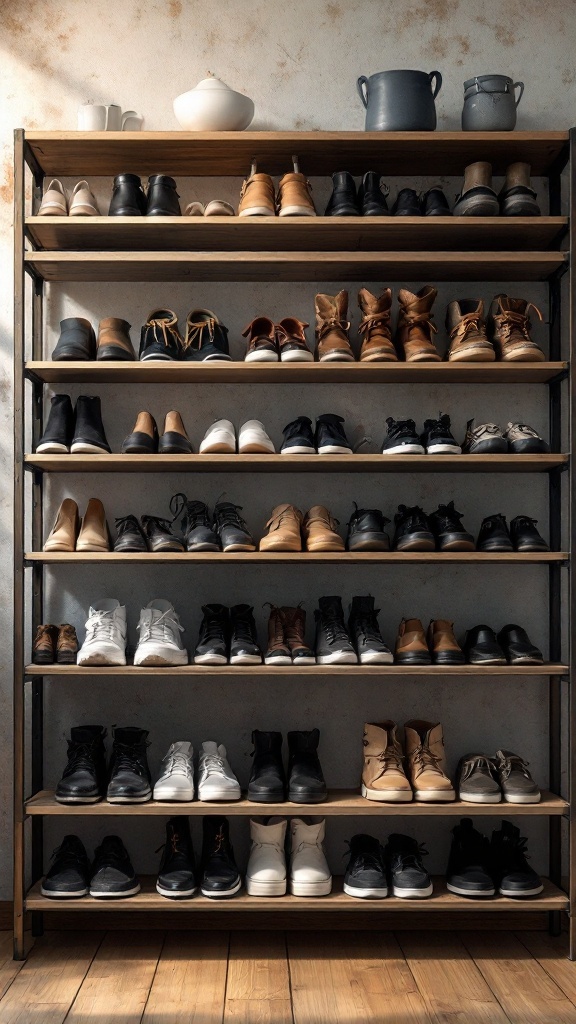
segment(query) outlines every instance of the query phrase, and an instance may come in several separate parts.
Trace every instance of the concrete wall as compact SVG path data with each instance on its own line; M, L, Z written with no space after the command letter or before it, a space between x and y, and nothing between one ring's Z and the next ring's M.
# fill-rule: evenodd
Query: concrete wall
M0 785L2 835L10 834L11 636L11 294L11 129L75 129L77 106L87 100L118 103L144 113L146 129L176 129L171 100L211 71L256 100L255 129L362 129L364 116L355 88L356 77L392 67L440 68L445 82L437 102L439 128L459 128L463 79L494 70L526 81L517 127L565 129L573 122L576 11L571 0L475 3L470 0L323 2L295 0L288 4L183 2L111 4L102 0L55 5L32 0L28 3L0 2L2 179L0 183L1 250L0 341L2 354L0 556L6 570L0 592L1 677L0 738L4 754ZM450 766L467 750L511 747L530 759L537 779L546 784L547 683L542 680L511 680L501 684L461 680L307 680L202 682L86 680L46 685L46 782L53 786L64 762L66 732L79 722L137 724L149 728L153 771L171 740L215 738L226 743L243 784L250 770L251 728L322 728L321 757L330 786L355 786L361 761L361 730L365 719L431 717L444 723ZM392 643L400 616L454 617L459 635L476 622L520 621L546 652L546 570L534 568L448 568L316 569L139 568L133 570L70 568L47 573L48 621L74 621L81 633L89 601L112 595L127 603L132 638L140 607L156 595L173 599L184 623L189 648L195 644L200 604L207 600L253 601L264 641L265 601L304 602L310 619L320 594L341 593L346 605L355 592L376 594L384 633ZM489 512L533 514L547 533L546 480L532 477L319 476L238 478L147 476L55 477L47 482L47 528L61 498L71 494L82 507L91 494L103 498L110 519L130 512L166 514L169 496L179 489L213 503L222 491L240 504L258 536L274 503L289 499L304 509L322 500L344 524L355 501L393 513L398 503L423 503L427 511L453 497L473 532ZM284 424L297 413L341 412L353 437L370 434L376 451L388 416L415 415L418 422L440 410L450 412L459 438L468 419L525 419L545 432L547 425L546 393L540 388L449 389L363 388L359 391L326 387L301 391L211 386L170 390L102 388L105 426L116 451L143 402L160 420L169 406L181 409L195 446L214 416L229 415L238 425L250 415L260 415L277 444ZM150 309L167 304L183 318L196 305L215 309L229 328L234 350L241 353L240 331L257 312L313 318L314 285L67 285L50 287L45 351L50 354L63 316L124 316L132 323L134 342ZM154 870L163 827L137 821L118 828L142 870ZM237 198L241 181L188 181L179 182L182 199ZM443 870L449 829L420 822L413 832L429 844L433 869ZM445 303L468 294L491 298L498 285L441 286L436 312L442 346ZM342 865L343 839L370 823L342 821L328 828L330 861L335 871ZM527 825L537 868L545 868L545 826ZM0 863L0 899L10 896L10 851L5 846ZM543 286L510 285L508 292L546 303ZM243 861L248 828L237 823L233 832ZM62 833L56 819L47 828L47 855ZM327 181L314 181L319 210L328 195ZM107 827L82 831L90 850ZM350 286L353 330L357 327L356 286ZM100 196L109 196L110 181L92 181ZM383 839L396 823L383 821L377 832ZM460 185L454 179L446 184L452 198ZM545 344L545 327L535 334Z

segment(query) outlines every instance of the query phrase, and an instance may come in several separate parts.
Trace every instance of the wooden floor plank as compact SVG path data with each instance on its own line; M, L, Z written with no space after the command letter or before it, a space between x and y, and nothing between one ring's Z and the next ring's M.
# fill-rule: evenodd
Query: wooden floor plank
M227 932L214 932L205 933L181 932L169 934L164 944L142 1020L143 1024L222 1024L225 994L229 937Z
M2 998L23 966L23 961L13 961L13 937L11 931L0 932L0 999Z
M51 932L36 941L26 961L0 1002L0 1024L62 1024L91 964L102 939L102 932L79 933Z
M285 935L281 932L231 932L224 1018L224 1024L293 1024Z
M566 933L559 936L550 936L547 932L541 931L518 932L516 936L568 998L576 1005L576 964L568 960L568 937Z
M66 1024L117 1024L140 1024L162 948L164 932L152 931L108 932L96 955L72 1005Z

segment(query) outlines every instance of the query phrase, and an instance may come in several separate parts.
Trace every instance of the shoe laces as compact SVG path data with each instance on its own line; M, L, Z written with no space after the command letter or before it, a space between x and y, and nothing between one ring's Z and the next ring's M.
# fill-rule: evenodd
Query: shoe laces
M124 848L116 844L108 844L105 839L102 844L95 850L94 861L94 866L96 870L101 867L106 866L114 867L125 870L128 858L128 856ZM105 865L101 862L105 861Z
M305 612L298 606L297 608L288 610L283 612L284 627L286 640L290 643L298 642L304 644L305 622Z
M404 759L403 755L398 751L394 745L390 744L383 750L379 752L365 755L366 761L378 761L380 770L375 778L381 778L389 769L397 770L404 773L403 763ZM368 741L363 741L364 746L368 746Z
M153 329L155 341L158 341L159 333L162 335L165 347L169 347L175 341L181 347L183 343L177 327L177 319L175 315L169 320L162 318L152 318L147 321L146 327Z
M223 640L224 625L222 619L214 614L210 614L203 619L201 630L201 642L203 643L213 640Z
M497 766L502 779L507 781L512 771L517 771L522 773L526 778L531 779L530 773L528 770L528 762L523 759L518 755L512 754L500 759Z
M224 848L225 840L224 830L221 826L214 838L214 846L213 855L224 855L226 852Z
M176 521L183 511L185 511L181 524L183 530L187 532L199 526L204 526L210 529L211 525L206 504L198 500L188 500L185 494L181 493L174 494L170 501L170 510L174 516L172 523Z
M348 848L342 856L342 859L353 857L355 862L361 870L375 868L382 871L382 850L379 844L378 850L357 847L352 840L344 840Z
M454 525L461 526L461 520L464 514L457 511L454 507L454 502L452 501L447 504L440 504L435 512L431 513L431 517L439 524L440 528L445 528Z
M168 609L162 613L157 617L153 617L154 613L151 609L145 610L152 613L149 620L144 622L141 620L138 626L139 632L139 642L145 642L149 640L161 642L167 640L174 640L174 634L178 631L183 632L184 628L179 622L173 609Z
M357 618L355 622L356 631L362 634L362 643L366 643L375 642L382 643L382 637L378 626L377 617L378 612L374 611L373 613L364 613Z
M202 768L206 773L207 775L216 774L220 775L224 773L226 768L224 758L218 752L213 752L202 755Z
M138 521L134 515L127 515L127 516L115 518L115 524L119 535L130 529L134 529L138 532L140 532Z
M120 623L115 617L114 611L102 610L95 610L85 624L87 631L86 640L114 640L116 632L120 630Z
M74 836L72 840L69 838L64 839L62 843L52 851L51 859L55 861L58 860L62 862L63 866L71 864L87 863L87 858L85 852L81 847L79 840Z
M422 869L421 858L430 854L424 843L420 843L416 840L406 836L401 844L391 843L391 852L396 861L400 861L403 867L412 867Z
M459 338L463 341L470 333L483 333L485 328L483 317L478 312L463 315L455 326L451 331L449 337L452 339Z
M214 339L214 330L216 322L215 318L213 317L203 320L197 323L187 320L185 336L182 343L184 351L190 347L201 349L204 342L204 334L208 335L207 341L211 343Z
M322 614L322 626L328 642L331 645L340 641L346 642L350 642L348 633L345 627L343 620L338 612L331 610Z
M391 417L387 417L386 423L388 428L388 436L391 437L395 436L401 433L409 432L415 435L415 423L413 419L401 420L395 420Z
M255 643L254 628L251 616L249 612L234 616L233 629L235 642L246 642L251 644Z
M170 833L170 841L162 844L155 850L155 854L161 851L166 851L166 848L169 847L169 856L177 856L188 857L188 847L186 841L175 830Z
M144 515L142 518L142 522L144 526L152 526L161 531L171 534L172 521L162 517L151 515Z
M69 741L68 748L68 760L63 773L63 779L79 771L87 771L92 772L94 769L94 760L96 748L95 742L89 741L78 743Z
M363 317L358 328L358 333L361 334L367 333L372 330L378 327L385 327L390 329L391 311L389 310L384 311Z
M309 513L307 514L306 523L308 527L313 525L327 527L333 531L334 531L340 522L336 519L326 510L326 512L317 512L312 515Z
M540 436L535 429L528 425L523 423L509 423L507 426L507 433L518 432L535 438L539 438Z
M37 626L36 634L34 644L36 646L44 642L52 644L52 632L53 626L49 624L43 624Z
M418 506L409 507L402 504L398 506L398 512L394 518L397 524L405 520L412 521L413 525L421 525L427 527L427 518L422 508Z
M269 621L269 646L273 647L278 646L284 646L285 630L285 626L284 617L280 609L275 606L270 605L271 611Z
M482 437L486 434L490 434L501 437L502 433L501 427L495 423L485 423L473 428L469 428L468 436L473 439L478 439Z
M417 324L423 324L430 328L431 332L437 333L438 329L432 319L433 314L429 312L414 312L408 307L404 306L401 312L402 314L402 326L414 327Z
M496 770L496 764L494 760L484 755L478 755L477 757L469 759L464 763L461 775L461 781L467 780L472 774L477 773L493 776Z
M163 762L163 770L162 774L166 776L174 774L182 774L187 775L191 774L191 764L188 756L181 752L173 752L167 755Z
M345 333L349 331L351 325L350 321L333 316L322 320L321 326L317 330L317 334L318 340L320 340L333 330L340 330Z
M439 414L438 419L429 419L424 422L424 433L428 433L437 430L441 430L447 433L451 433L451 422L449 414Z
M416 767L417 777L425 770L436 772L443 777L444 773L440 765L440 755L434 754L428 746L422 743L411 753Z
M499 314L495 314L494 319L503 335L503 340L508 340L513 331L519 331L527 340L531 341L529 332L532 326L530 318L527 311L531 308L533 309L541 321L543 321L543 315L537 306L531 302L526 305L526 312L522 313L510 310L505 310Z
M295 510L294 506L288 505L281 508L281 509L275 516L270 519L266 525L269 527L269 531L280 529L283 523L288 522L291 526L295 518L294 514Z
M217 530L221 530L227 526L231 526L246 530L246 522L238 513L242 510L242 506L238 506L232 503L226 502L222 502L216 505L214 513L215 523Z
M127 744L115 741L113 749L113 764L114 774L124 770L132 771L142 776L146 774L145 768L143 762L148 743L138 744Z
M77 644L77 638L75 628L71 625L66 623L59 626L58 645L70 643Z

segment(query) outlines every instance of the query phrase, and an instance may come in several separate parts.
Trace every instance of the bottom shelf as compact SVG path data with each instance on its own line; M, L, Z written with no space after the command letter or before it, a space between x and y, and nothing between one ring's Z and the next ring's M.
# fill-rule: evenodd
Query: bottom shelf
M170 900L159 895L155 888L155 877L142 877L142 890L137 896L121 899L104 899L89 897L77 899L49 899L40 894L40 881L28 892L25 909L39 911L71 911L100 910L105 912L118 911L207 911L214 912L299 911L371 911L378 912L391 910L424 911L470 911L568 910L568 896L547 879L543 879L544 889L540 896L514 899L500 896L474 899L457 896L447 892L444 877L434 877L434 894L427 899L411 900L392 896L382 900L368 900L349 897L342 890L342 878L335 878L332 895L321 897L299 897L288 895L281 897L251 897L243 890L234 898L217 900L198 895L190 899Z

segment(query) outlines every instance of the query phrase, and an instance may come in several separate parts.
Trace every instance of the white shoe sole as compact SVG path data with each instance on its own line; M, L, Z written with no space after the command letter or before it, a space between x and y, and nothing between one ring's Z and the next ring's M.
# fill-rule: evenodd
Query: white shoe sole
M103 892L90 890L90 896L96 898L114 898L116 899L133 896L140 892L140 884L138 884L131 889L120 892Z
M456 895L470 897L487 897L489 898L494 896L496 892L495 888L487 889L482 891L470 890L458 887L447 881L447 890Z
M76 797L72 796L68 797L63 797L55 796L55 800L60 804L93 804L99 802L104 798L100 795L87 797Z
M77 665L112 666L126 666L126 655L121 653L115 654L107 654L95 651L83 655L80 651L77 658Z
M340 362L348 361L355 362L354 354L341 351L340 352L336 352L320 357L319 362L325 363L326 362L333 362L331 361Z
M251 442L245 442L241 445L239 445L239 454L275 454L275 450L273 446L268 445L264 442L258 441L253 441Z
M508 890L500 887L498 891L500 895L513 898L521 898L538 895L543 891L544 887L542 884L537 887L520 891L516 890Z
M460 790L459 795L459 799L466 802L481 804L499 804L502 800L502 795L499 793L487 793L483 794L475 793L466 793Z
M305 206L299 206L295 205L293 206L289 206L282 208L279 214L280 217L287 216L305 216L312 217L316 216L315 211Z
M425 888L420 889L416 888L411 889L393 886L393 894L395 897L411 899L419 899L431 896L433 892L433 885L431 882L430 885Z
M197 891L199 886L196 886L188 890L183 890L175 892L161 888L157 883L156 886L156 890L161 896L171 899L191 898Z
M242 883L239 879L238 881L231 889L217 892L209 890L205 890L201 888L202 895L209 898L218 899L227 898L236 894L240 890Z
M200 444L199 454L236 454L236 444L228 441L214 441Z
M357 888L346 883L344 883L343 888L344 893L354 898L375 899L385 899L388 895L388 888Z
M269 666L280 665L291 665L293 660L289 657L271 657L264 659L264 664Z
M256 207L251 207L243 211L238 214L239 217L254 216L264 216L271 217L275 216L275 211L267 207L258 207L254 206Z
M198 790L198 798L200 802L238 801L241 797L241 791L239 785L236 789L216 788L207 788L201 785Z
M343 664L357 664L358 660L356 654L351 652L347 653L343 652L320 656L317 656L316 661L317 664L336 664L334 665Z
M292 895L304 897L326 896L330 894L332 889L332 878L309 882L290 880L290 891Z
M68 216L68 211L66 206L54 201L49 201L45 203L42 203L39 212L39 216ZM50 213L46 212L50 209Z
M237 655L230 658L230 664L233 665L256 664L262 664L262 657L258 655Z
M93 552L100 553L109 552L110 548L107 543L106 546L87 543L82 543L80 542L76 544L76 552Z
M387 790L386 792L370 790L362 783L361 790L361 795L366 799L378 802L392 803L401 802L410 802L414 799L412 791L396 790Z
M181 651L168 648L163 648L159 645L147 645L143 651L136 650L134 661L134 666L147 665L169 666L188 665L188 656L187 651Z
M380 664L389 664L393 663L393 657L392 653L386 652L366 652L359 657L360 664L369 664L373 663Z
M152 791L150 790L148 794L137 797L120 796L114 797L107 797L106 802L110 804L139 804L149 802L152 797Z
M296 349L281 353L281 362L312 362L314 357L312 351L305 351L302 349Z
M317 664L316 658L312 656L305 656L301 657L292 659L292 664L296 667L300 666L313 665Z
M154 787L153 796L153 800L157 801L176 802L192 802L194 799L194 787L185 790L167 787Z
M306 446L293 446L291 447L286 447L281 450L280 454L285 455L317 455L316 449Z
M42 885L40 891L42 896L50 898L63 899L68 899L81 898L88 895L89 889L86 887L75 892L70 892L55 890L46 890Z
M36 449L36 453L59 454L69 454L69 449L67 445L54 442L46 442L46 443L38 445Z
M426 452L431 455L438 454L461 454L461 448L459 445L441 444L433 444L427 448Z
M279 362L279 356L277 352L271 350L263 349L262 350L258 350L246 354L244 362Z
M287 883L286 879L274 881L259 881L246 877L246 893L251 896L270 897L281 896L286 895Z
M318 455L325 455L337 454L346 455L353 455L352 449L348 447L341 446L337 445L325 445L318 448Z
M110 453L107 450L99 446L81 442L72 443L70 450L71 454L96 454L105 455Z
M196 655L193 660L195 664L218 665L227 664L227 656L210 654L205 654L203 655Z
M528 804L535 804L540 802L541 797L541 793L531 795L529 794L519 794L509 795L504 793L503 798L505 803Z
M421 791L415 790L414 797L417 802L450 802L456 800L456 795L454 790L446 791Z
M423 446L416 444L406 444L388 448L381 453L384 455L409 454L422 455L426 454Z

